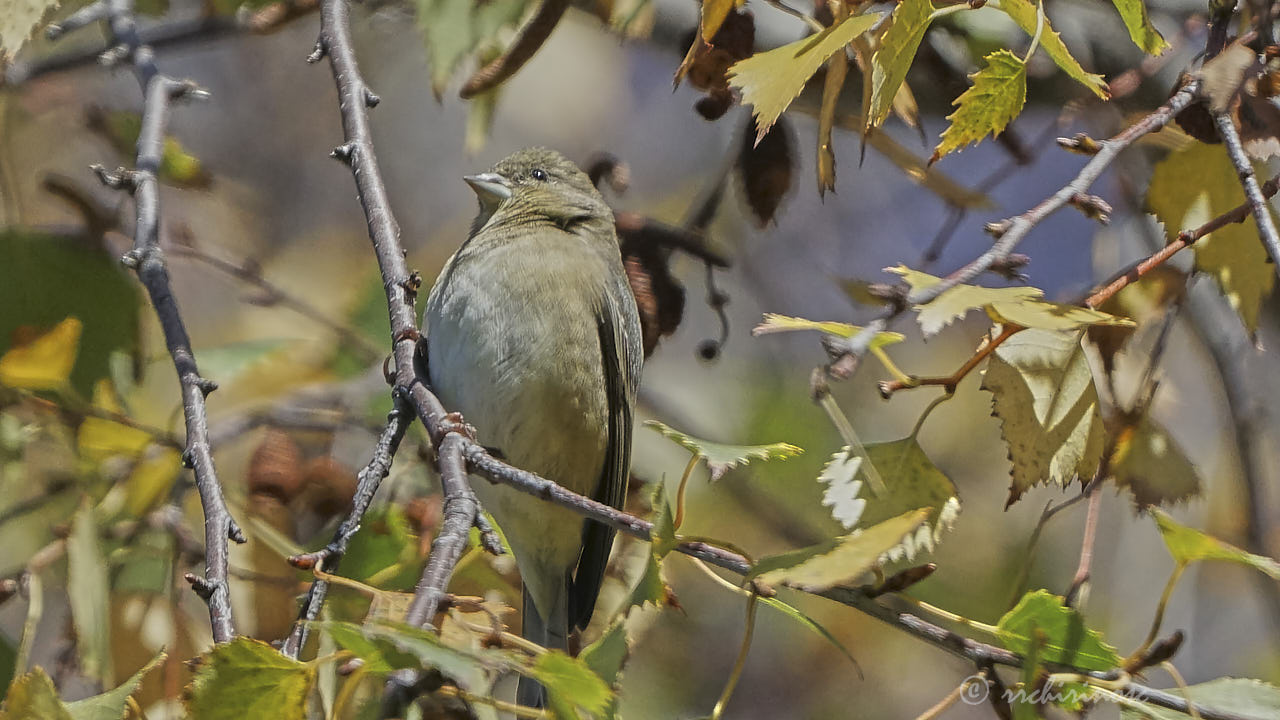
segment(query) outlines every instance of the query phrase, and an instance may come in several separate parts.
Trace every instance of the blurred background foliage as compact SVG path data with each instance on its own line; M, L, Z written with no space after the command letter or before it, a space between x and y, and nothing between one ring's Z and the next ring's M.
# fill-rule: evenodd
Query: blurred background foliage
M130 163L141 98L132 76L85 63L23 77L45 59L102 45L92 27L58 42L34 39L11 67L0 91L0 166L5 230L0 235L0 354L18 347L45 353L23 366L53 368L46 377L0 376L0 576L15 579L0 610L0 688L12 678L25 623L36 628L29 654L69 700L117 685L165 648L169 657L137 696L150 718L176 717L188 659L210 645L207 611L180 576L202 562L200 507L181 463L182 421L176 382L151 310L116 259L129 245L130 212L84 168ZM220 383L208 406L219 473L250 543L232 548L232 596L241 633L271 641L286 635L308 575L290 569L283 557L327 542L389 406L381 369L388 330L382 291L348 173L325 155L341 138L332 78L305 63L319 20L304 5L265 34L224 29L235 13L269 12L265 3L171 1L146 5L144 25L219 19L219 29L158 47L165 73L198 81L212 99L174 109L162 172L163 242L203 374ZM682 321L646 365L641 414L701 436L735 443L792 442L803 456L731 470L714 485L695 474L682 533L728 541L757 557L811 544L839 533L814 478L843 442L809 394L810 370L826 357L811 335L749 336L763 312L854 321L872 311L850 299L847 280L889 282L881 268L903 262L918 268L940 233L958 224L925 268L945 273L989 246L982 224L1023 210L1063 185L1082 162L1052 146L1054 135L1111 135L1130 114L1157 105L1202 43L1199 3L1159 0L1149 9L1174 49L1144 65L1108 2L1060 0L1048 6L1054 25L1083 65L1112 79L1139 66L1131 92L1103 106L1041 55L1031 61L1027 109L1004 136L944 159L923 185L875 143L863 154L858 133L837 129L835 195L813 192L816 97L802 96L787 116L786 143L763 190L759 173L733 172L705 238L732 266L713 273L726 304L728 336L710 361L707 342L723 335L701 261L676 252L669 269L688 294ZM455 93L465 72L506 44L527 6L522 0L369 2L354 9L357 50L365 77L382 98L372 128L411 265L429 280L465 236L475 202L460 178L525 145L550 145L584 163L603 150L627 163L629 188L605 193L616 208L678 226L718 184L749 134L749 110L734 106L718 121L703 119L717 90L670 82L697 24L698 4L676 0L578 3L530 63L498 91L464 102ZM965 508L932 557L940 569L914 590L919 598L992 624L1019 598L1019 572L1030 561L1026 587L1066 591L1080 550L1082 505L1049 523L1033 558L1026 543L1044 505L1066 495L1042 486L1005 511L1009 466L989 398L972 378L922 426L920 446L956 486ZM913 717L932 705L973 669L841 605L786 592L858 658L859 671L829 643L764 609L730 718ZM688 717L713 704L734 661L742 631L741 602L676 555L663 566L680 607L646 608L633 617L637 639L623 677L622 714L629 718ZM1153 412L1193 459L1204 493L1175 510L1192 524L1240 546L1247 505L1223 394L1196 331L1184 320L1174 327ZM1189 683L1230 674L1280 682L1280 619L1270 616L1247 569L1206 564L1194 567L1169 606L1165 626L1188 632L1178 665ZM1097 191L1119 201L1108 228L1069 212L1050 217L1023 246L1031 283L1064 301L1143 253L1152 224L1136 201L1166 134L1116 163ZM439 517L421 428L414 427L341 569L343 575L385 590L411 591ZM1106 491L1088 611L1091 626L1123 649L1140 643L1172 563L1150 521L1136 517L1129 496ZM920 110L885 127L900 152L925 159L979 57L1026 40L999 12L949 15L930 32L908 80ZM933 395L927 390L880 399L875 365L832 390L865 443L905 438ZM909 373L947 374L970 354L986 324L973 316L923 343L913 322L892 355ZM656 433L637 429L631 510L647 514L651 483L676 481L688 454ZM460 566L453 589L517 603L519 585L509 561L472 551ZM755 47L770 48L802 36L803 24L765 4L753 4ZM623 552L601 602L620 602L646 553ZM333 618L358 619L369 609L367 595L338 586L329 605ZM1252 376L1258 395L1280 397L1275 355L1259 355ZM1276 305L1264 300L1256 339L1262 347L1276 345ZM951 717L984 717L990 709L959 705ZM856 92L846 90L847 114L856 121ZM40 593L39 612L16 597Z

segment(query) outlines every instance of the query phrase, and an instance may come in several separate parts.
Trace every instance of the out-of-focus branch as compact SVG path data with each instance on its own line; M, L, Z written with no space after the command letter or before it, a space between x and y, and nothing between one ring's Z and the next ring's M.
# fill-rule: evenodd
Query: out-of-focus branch
M206 42L241 34L265 34L277 30L289 21L314 11L318 6L318 0L289 0L269 5L257 11L228 16L213 15L167 22L138 31L140 43L156 50L193 43ZM44 75L72 70L99 63L113 49L114 44L72 51L58 55L10 64L0 76L0 88L17 86ZM105 18L105 3L93 3L64 20L54 34L64 33Z
M988 225L988 231L997 238L991 248L935 285L908 293L906 303L891 306L866 325L862 331L848 340L835 343L833 349L839 353L829 368L831 375L840 378L849 377L857 368L875 335L886 330L890 321L912 306L928 303L955 286L969 282L1007 259L1018 245L1038 224L1058 210L1072 203L1085 193L1121 152L1140 138L1161 128L1196 99L1201 84L1192 80L1162 106L1110 139L1095 143L1097 151L1072 181L1038 204L1022 214Z
M217 386L199 374L196 360L171 285L159 239L160 214L157 172L162 159L164 133L171 102L204 95L192 82L175 80L161 74L155 64L153 50L140 39L132 0L98 0L73 14L62 26L51 26L47 32L51 38L98 20L106 20L111 46L110 57L129 61L143 90L144 100L135 168L109 171L99 165L93 168L105 185L130 192L135 203L134 245L121 261L134 270L147 291L158 318L181 387L186 433L184 464L193 470L205 517L206 567L204 578L188 573L186 579L209 606L214 642L227 642L235 633L227 583L228 538L242 543L246 539L227 509L211 454L205 399Z

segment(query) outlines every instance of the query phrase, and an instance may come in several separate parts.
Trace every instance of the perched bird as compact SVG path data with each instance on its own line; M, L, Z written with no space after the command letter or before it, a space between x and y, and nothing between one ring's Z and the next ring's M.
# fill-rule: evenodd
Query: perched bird
M615 507L622 507L629 475L633 409L642 366L641 326L620 254L613 214L586 174L559 153L539 147L517 151L486 173L465 177L479 198L479 211L466 242L450 257L430 293L424 322L426 378L447 408L459 412L477 431L478 440L508 462ZM592 615L615 533L612 529L504 485L477 480L472 484L481 502L505 533L524 582L523 637L546 647L565 649L572 628L586 626ZM542 688L522 678L518 699L522 704L542 705Z

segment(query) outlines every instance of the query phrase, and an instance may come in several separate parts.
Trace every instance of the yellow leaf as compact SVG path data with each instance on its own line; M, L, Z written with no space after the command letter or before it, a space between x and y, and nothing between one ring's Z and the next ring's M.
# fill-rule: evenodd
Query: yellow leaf
M81 424L78 431L77 444L81 455L91 461L96 461L115 456L136 456L148 447L152 441L151 435L144 431L104 418L88 417ZM109 381L101 380L95 384L93 406L99 409L115 413L123 412Z
M955 320L974 310L998 301L1013 301L1040 298L1043 294L1042 290L1032 287L989 288L962 284L949 289L930 302L914 306L918 313L918 321L926 338L935 334ZM937 277L899 265L885 270L903 277L914 292L933 287L943 280Z
M1040 36L1040 45L1058 66L1071 77L1084 85L1102 99L1109 99L1110 93L1107 83L1101 75L1086 72L1071 54L1058 33L1052 29L1046 16ZM999 7L1028 35L1035 35L1038 22L1036 5L1028 0L1000 0Z
M703 0L702 5L700 26L702 39L706 42L710 43L731 11L736 7L740 7L745 4L745 0Z
M931 22L935 7L927 0L903 0L895 10L891 22L882 39L880 46L872 56L870 106L867 114L864 131L879 126L893 107L894 100L906 76L921 41Z
M903 514L877 524L808 548L763 558L753 567L752 574L768 584L783 584L809 592L817 592L854 581L864 573L891 559L886 556L893 550L900 548L906 538L913 536L930 515L926 507Z
M1150 21L1144 0L1112 0L1119 12L1133 42L1148 55L1159 55L1170 46Z
M1196 143L1182 150L1171 153L1154 168L1147 196L1147 208L1164 224L1166 239L1173 240L1182 229L1193 228L1242 204L1244 197L1235 169L1222 146ZM1250 216L1242 223L1230 223L1199 240L1193 247L1196 269L1214 277L1229 302L1250 332L1256 331L1261 302L1272 290L1277 276L1260 241L1254 219Z
M815 321L771 313L766 313L763 317L763 321L752 330L753 336L781 332L805 330L814 330L839 337L851 338L863 329L859 326L835 321ZM871 347L881 347L903 341L904 335L894 332L879 332L871 343Z
M182 468L181 453L171 448L166 448L154 456L144 460L137 465L125 483L126 495L125 505L131 517L142 517L159 505L161 500L166 498Z
M59 0L14 0L6 3L4 11L0 13L0 64L13 58L45 15L59 5Z
M977 143L989 134L999 135L1022 110L1026 94L1026 67L1022 60L1008 50L999 50L986 57L987 66L972 75L973 84L952 103L959 108L947 118L952 123L944 132L932 155L931 163L951 152L972 143Z
M1056 331L1068 331L1090 326L1132 327L1136 325L1132 320L1085 307L1056 303L1035 299L1025 299L1016 301L998 301L989 304L986 309L989 316L996 322L1019 325L1024 327Z
M848 73L848 61L844 55L836 53L827 61L827 69L819 113L817 174L820 197L827 191L835 189L835 168L836 164L832 141L832 133L837 103Z
M0 385L31 390L56 390L66 387L78 353L82 327L80 320L74 317L67 317L51 329L23 345L14 347L0 357Z
M814 35L763 53L758 53L731 66L728 72L730 84L741 90L744 102L753 105L757 127L757 138L762 138L777 119L803 89L806 83L828 59L873 25L879 17L877 13L849 18Z

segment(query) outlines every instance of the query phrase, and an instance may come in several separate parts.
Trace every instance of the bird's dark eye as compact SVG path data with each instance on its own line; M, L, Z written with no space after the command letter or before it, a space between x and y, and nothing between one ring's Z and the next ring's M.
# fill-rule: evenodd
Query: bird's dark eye
M531 171L530 175L533 179L544 182L548 180L548 175L544 169L536 168Z

